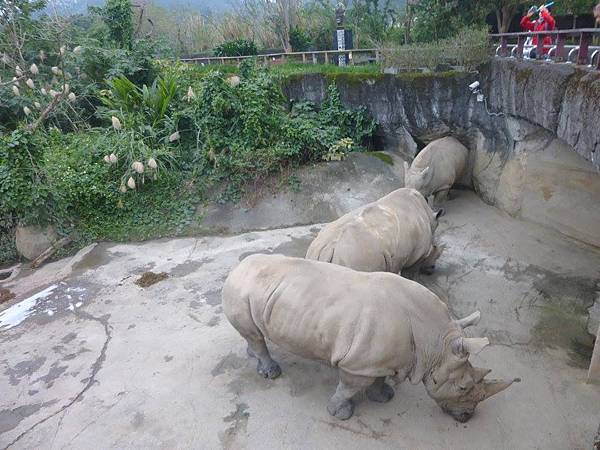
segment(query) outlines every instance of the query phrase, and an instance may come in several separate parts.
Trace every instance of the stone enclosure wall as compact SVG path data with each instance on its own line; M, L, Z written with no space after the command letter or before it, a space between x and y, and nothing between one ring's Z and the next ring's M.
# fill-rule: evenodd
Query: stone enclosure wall
M568 65L501 59L495 59L476 73L409 74L369 76L352 74L329 76L317 74L294 77L285 81L284 90L290 101L308 100L318 103L324 99L328 83L335 82L344 103L353 107L364 105L380 124L375 145L410 161L425 144L436 138L452 134L470 148L470 171L461 183L475 189L483 200L500 208L513 216L542 224L573 238L600 248L600 74ZM478 103L467 87L475 80L479 80L488 104Z

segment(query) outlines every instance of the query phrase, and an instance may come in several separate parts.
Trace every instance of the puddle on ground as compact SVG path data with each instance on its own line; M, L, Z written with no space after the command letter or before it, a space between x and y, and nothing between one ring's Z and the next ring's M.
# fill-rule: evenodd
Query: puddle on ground
M165 272L156 273L149 271L143 273L141 277L137 279L134 283L139 286L143 288L148 287L166 279L169 275Z
M282 243L275 247L258 251L242 253L239 257L239 261L241 261L247 257L254 254L282 254L286 256L297 257L304 258L307 250L310 244L314 239L316 235L316 231L314 235L309 235L298 238L289 236L290 240Z
M106 244L99 244L80 261L73 266L73 272L84 272L91 269L96 269L112 261L118 257L127 256L126 253L119 252L109 253Z
M188 275L194 272L204 265L214 261L214 258L207 257L197 261L191 261L189 260L183 263L177 265L170 270L170 275L176 277L183 277Z
M570 364L582 368L588 368L594 344L594 336L588 333L587 329L588 309L594 302L598 288L598 280L581 277L559 275L531 265L524 272L530 275L533 279L533 287L539 294L532 302L531 307L539 309L540 313L539 320L532 330L533 342L537 344L553 348L559 347L566 350L570 358Z
M50 320L57 313L73 312L77 309L83 306L85 300L97 293L98 287L89 283L77 286L68 286L66 282L61 282L49 286L41 291L11 306L0 313L0 331L5 331L13 328L19 325L31 316L35 316L38 322L44 323Z

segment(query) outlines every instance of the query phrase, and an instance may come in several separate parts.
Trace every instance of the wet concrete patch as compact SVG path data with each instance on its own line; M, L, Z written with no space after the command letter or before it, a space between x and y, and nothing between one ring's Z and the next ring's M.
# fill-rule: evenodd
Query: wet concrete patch
M66 344L70 342L76 338L77 336L77 334L73 332L72 332L70 333L69 333L62 338L61 341L62 342Z
M220 322L220 316L214 316L207 322L207 326L210 327L212 327L217 326Z
M34 380L33 383L38 383L36 382L42 381L46 384L45 388L49 388L53 386L55 380L61 376L69 367L65 365L63 366L60 365L60 361L55 361L50 367L46 374Z
M23 405L13 409L8 409L0 410L0 434L11 430L18 426L22 420L38 412L42 408L48 407L56 403L57 399L49 402Z
M228 449L233 448L237 437L241 433L245 433L247 426L248 419L250 415L248 411L248 405L244 403L238 403L236 406L236 410L222 419L226 423L232 423L232 425L224 431L220 437L221 442L224 449Z
M133 418L132 419L131 424L134 428L138 428L142 426L144 422L145 418L144 414L139 411L135 413Z
M537 323L532 330L533 343L552 348L560 347L568 351L571 365L587 369L591 357L594 341L594 336L590 335L587 330L588 308L593 305L598 289L597 280L583 277L560 275L531 265L522 272L533 279L533 287L538 294L530 301L530 307L539 309L540 315Z
M239 257L239 261L243 260L247 257L254 254L282 254L288 256L305 258L307 249L317 234L300 237L300 238L290 236L290 240L282 243L275 247L258 251L243 252Z
M118 252L110 253L105 245L99 244L80 261L73 265L73 272L83 272L92 269L96 269L109 263L110 261L122 256L126 256L125 253Z
M304 258L307 250L310 244L313 240L314 236L310 235L299 238L293 237L288 241L281 244L277 246L272 249L272 253L277 254L282 254L287 256L298 257Z
M212 306L216 306L221 304L221 289L215 289L217 290L212 290L207 292L203 294L206 299L207 304Z
M47 358L42 356L28 360L22 361L16 364L12 367L8 367L4 372L4 374L9 376L9 381L11 385L15 386L19 384L21 379L25 377L29 377L39 370L44 364Z
M215 260L212 258L208 257L197 261L187 261L178 265L171 269L170 275L174 277L183 277L188 275L194 272L203 266Z
M233 370L239 369L245 366L248 362L248 358L243 358L231 352L222 358L216 366L212 369L211 374L215 376L221 375L228 371Z

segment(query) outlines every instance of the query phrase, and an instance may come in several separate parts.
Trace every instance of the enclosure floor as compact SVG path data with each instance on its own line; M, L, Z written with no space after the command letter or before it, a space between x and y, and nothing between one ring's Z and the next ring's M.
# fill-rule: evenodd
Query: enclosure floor
M54 448L278 448L543 449L590 448L600 420L600 387L586 384L585 356L590 337L585 335L585 309L593 301L600 268L599 252L537 226L515 220L481 202L473 193L460 192L448 204L439 229L441 241L447 245L434 275L421 281L445 295L456 317L480 308L483 318L472 334L489 336L493 345L472 359L475 365L493 368L492 377L521 377L523 381L480 405L472 421L461 425L443 413L427 395L422 385L396 384L396 397L387 404L373 403L359 396L354 417L344 423L329 416L325 406L336 385L336 370L273 348L273 357L281 363L284 375L271 382L255 373L256 362L246 356L245 343L225 319L220 304L220 289L230 269L245 255L264 251L302 256L319 225L249 233L231 237L211 237L165 240L134 244L99 244L62 282L55 279L68 260L49 264L36 273L24 274L11 288L18 296L0 307L0 320L14 326L0 330L0 447L41 449ZM168 273L168 277L144 289L133 283L147 270ZM46 295L35 300L28 316L13 306L47 287Z

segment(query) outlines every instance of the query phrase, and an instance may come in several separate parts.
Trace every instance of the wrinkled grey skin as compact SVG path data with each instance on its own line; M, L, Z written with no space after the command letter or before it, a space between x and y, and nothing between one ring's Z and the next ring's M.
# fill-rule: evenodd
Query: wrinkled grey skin
M418 269L428 274L432 271L436 261L442 253L443 247L434 245L434 233L438 225L438 218L444 211L433 212L425 199L416 189L402 188L392 192L378 200L351 211L323 228L308 248L306 258L340 265L361 271L373 272L380 271L400 273L402 269L410 267L405 275L414 274Z
M392 387L385 383L385 377L394 376L401 380L409 379L414 384L423 382L428 393L443 410L462 423L471 417L478 403L508 387L512 382L485 381L484 377L490 370L471 367L468 359L470 354L477 353L488 344L487 338L465 338L463 328L477 323L480 316L478 312L458 321L452 320L445 304L434 294L420 284L390 273L378 272L360 272L338 265L278 255L252 255L243 260L228 276L223 289L223 309L229 321L248 343L248 353L258 359L257 372L266 378L274 379L281 374L281 368L272 358L266 345L266 339L295 354L311 359L323 361L339 369L340 382L327 407L330 414L341 420L350 419L354 410L353 396L363 389L371 401L387 402L395 395Z
M426 197L435 196L433 204L437 205L447 198L448 192L453 185L462 175L466 167L468 155L468 149L455 138L449 136L433 141L420 151L410 166L405 161L405 186L416 189Z

